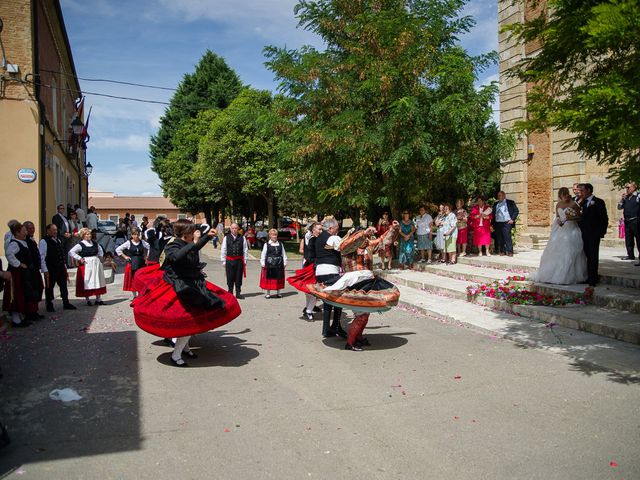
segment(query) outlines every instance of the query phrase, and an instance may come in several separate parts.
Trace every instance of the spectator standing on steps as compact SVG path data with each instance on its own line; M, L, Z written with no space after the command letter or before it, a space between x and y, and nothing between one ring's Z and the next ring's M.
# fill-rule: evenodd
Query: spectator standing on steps
M492 210L496 241L496 252L500 255L504 255L513 256L513 248L511 232L514 227L519 211L514 201L507 199L504 191L498 192L498 199L494 205Z
M627 255L623 260L633 260L640 258L640 233L638 217L640 213L640 195L637 190L637 186L635 182L628 182L625 186L625 191L622 195L621 199L617 206L618 210L623 210L625 240ZM638 249L639 253L638 257L635 256L635 249ZM640 266L640 261L637 265Z

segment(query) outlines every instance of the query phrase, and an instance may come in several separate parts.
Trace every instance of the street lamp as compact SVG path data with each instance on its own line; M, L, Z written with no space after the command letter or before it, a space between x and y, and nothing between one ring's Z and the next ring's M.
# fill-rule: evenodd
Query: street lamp
M74 135L79 136L82 134L84 126L82 122L77 115L72 121L70 125L71 125L72 129Z
M85 173L88 178L91 174L93 169L93 167L90 162L85 165Z

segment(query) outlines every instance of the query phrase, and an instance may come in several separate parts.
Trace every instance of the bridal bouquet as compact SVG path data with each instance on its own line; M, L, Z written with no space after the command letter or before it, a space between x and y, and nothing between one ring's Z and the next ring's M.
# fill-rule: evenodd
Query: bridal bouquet
M580 212L573 209L573 208L570 207L565 210L566 220L569 221L575 221L580 220L581 216Z

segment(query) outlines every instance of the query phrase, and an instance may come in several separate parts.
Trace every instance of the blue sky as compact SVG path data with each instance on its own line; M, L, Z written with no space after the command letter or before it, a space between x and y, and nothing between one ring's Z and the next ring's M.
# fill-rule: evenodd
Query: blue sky
M271 45L296 49L303 44L321 46L318 37L298 28L293 12L297 0L139 0L132 2L121 0L60 0L78 76L94 79L107 79L175 88L185 73L191 73L205 51L209 49L223 57L238 74L243 82L255 88L275 90L276 86L272 73L264 67L263 46ZM151 171L148 150L149 137L156 132L165 106L113 99L87 94L85 114L92 105L89 133L91 137L86 157L94 166L89 188L123 195L160 195L162 191L158 177ZM473 55L497 49L497 0L469 0L463 14L473 15L477 26L460 40ZM171 91L80 80L83 91L167 102L172 95ZM481 83L497 79L497 66L482 74Z

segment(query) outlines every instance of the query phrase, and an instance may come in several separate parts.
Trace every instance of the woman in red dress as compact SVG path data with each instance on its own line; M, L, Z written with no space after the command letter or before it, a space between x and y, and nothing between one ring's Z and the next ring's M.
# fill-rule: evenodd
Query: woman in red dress
M314 267L316 258L315 245L315 241L322 231L322 224L319 222L313 222L308 226L308 230L301 241L300 252L304 256L302 268L296 271L294 276L287 278L287 280L291 286L304 293L306 298L305 306L302 313L307 320L313 320L313 313L322 311L316 305L316 297L310 294L307 286L316 283L316 280Z
M180 219L173 226L174 239L167 244L164 250L165 258L162 267L154 266L145 268L144 288L132 303L136 324L143 330L154 335L165 338L177 337L171 360L174 366L187 367L186 362L182 358L182 354L192 359L197 356L189 349L188 341L192 335L215 329L231 321L241 314L241 310L236 298L225 290L205 280L202 269L206 264L200 263L199 252L216 232L210 230L204 235L191 220Z
M483 196L478 197L476 205L472 208L470 217L474 235L473 236L474 244L479 248L479 254L483 254L483 247L486 252L485 256L491 256L489 249L491 242L491 233L492 209L486 204Z

